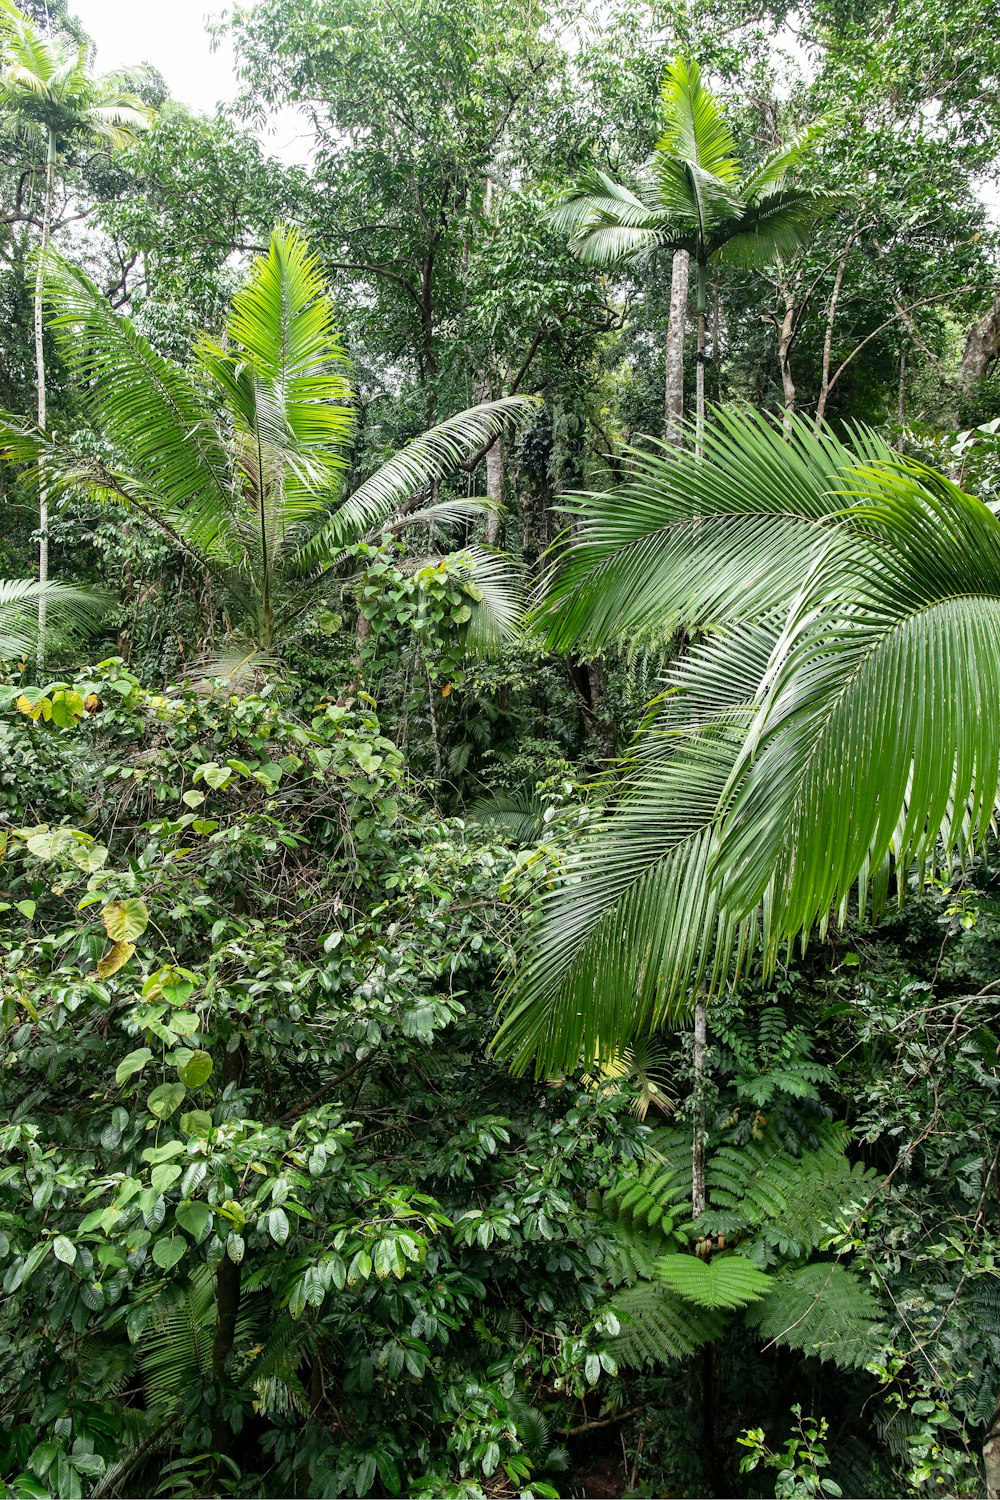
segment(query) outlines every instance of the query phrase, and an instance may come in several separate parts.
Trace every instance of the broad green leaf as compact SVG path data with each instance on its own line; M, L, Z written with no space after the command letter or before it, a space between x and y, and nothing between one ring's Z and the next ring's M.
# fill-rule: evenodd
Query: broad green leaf
M153 1260L163 1269L169 1271L181 1259L185 1252L187 1243L181 1235L174 1234L167 1237L157 1240L154 1246L152 1254Z
M154 1089L147 1098L147 1106L151 1113L161 1120L169 1118L179 1106L185 1097L185 1087L180 1083L171 1084L163 1083Z
M179 1204L175 1211L175 1219L177 1223L197 1240L201 1239L213 1222L213 1217L210 1207L203 1202L195 1201Z
M213 1070L213 1062L209 1053L203 1050L197 1050L186 1060L178 1066L178 1074L182 1083L189 1089L196 1089L202 1086L208 1080Z
M181 1165L174 1163L163 1163L154 1167L151 1173L151 1184L158 1195L180 1178L182 1171Z
M58 1260L67 1265L73 1265L77 1258L77 1251L72 1242L66 1236L60 1235L53 1242L53 1253Z
M130 1053L119 1063L115 1073L116 1080L119 1085L124 1084L129 1077L143 1069L153 1056L152 1051L146 1046Z

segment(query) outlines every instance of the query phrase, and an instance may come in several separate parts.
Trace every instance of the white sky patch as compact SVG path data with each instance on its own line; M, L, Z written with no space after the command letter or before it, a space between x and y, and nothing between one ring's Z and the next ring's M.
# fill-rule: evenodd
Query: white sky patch
M232 47L225 37L213 45L206 23L221 10L203 0L71 0L70 8L96 43L96 70L103 73L146 62L162 73L172 97L200 113L213 114L218 105L232 103L238 91ZM275 111L267 128L259 134L266 151L289 164L309 165L311 137L305 120L294 110Z

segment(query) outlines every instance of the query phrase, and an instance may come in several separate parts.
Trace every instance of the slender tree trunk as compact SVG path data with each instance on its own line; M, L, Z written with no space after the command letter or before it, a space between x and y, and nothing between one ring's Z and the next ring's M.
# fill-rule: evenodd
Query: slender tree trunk
M47 421L47 410L43 331L43 294L45 267L51 233L57 143L55 133L50 129L48 136L42 232L34 294L34 324L38 427L44 431ZM46 624L46 602L44 588L48 580L48 493L43 471L39 476L39 559L38 578L42 589L38 604L38 628L37 657L39 668L44 664Z
M816 427L820 426L824 419L832 383L830 378L833 335L835 320L845 274L847 261L856 236L856 230L852 230L839 260L833 287L827 309L822 365L821 383L816 412Z
M665 349L665 406L664 437L667 443L679 447L683 441L684 350L688 295L689 261L688 251L679 250L674 253L672 263L670 307Z
M721 403L721 361L720 357L721 327L721 288L717 278L712 282L711 329L711 355L713 366L713 400Z
M241 1266L232 1261L227 1254L219 1264L216 1274L216 1325L211 1353L212 1372L216 1385L216 1400L220 1403L212 1427L212 1450L220 1454L227 1454L232 1442L232 1428L222 1412L221 1399L229 1360L233 1347L241 1296Z
M897 451L903 453L904 443L905 409L906 371L906 350L905 346L901 349L899 361L898 406L897 416L900 429L897 440Z
M705 424L705 369L706 347L707 299L708 288L707 267L699 262L697 269L697 343L696 366L696 457L702 458Z
M786 436L790 436L796 403L796 391L791 364L791 348L794 337L794 321L795 305L793 292L786 290L784 294L785 310L778 328L778 359L783 391L783 430Z
M694 1036L692 1056L694 1101L692 1133L692 1218L696 1220L706 1209L704 1089L705 1057L707 1046L707 1006L704 995L701 991L696 998L694 1017Z
M967 336L958 378L958 385L961 393L967 396L986 372L991 363L1000 355L1000 292L998 292L990 309L970 330Z
M502 432L486 452L486 495L498 508L487 515L485 527L485 541L488 546L495 546L499 536L502 518L500 509L505 501L505 441Z

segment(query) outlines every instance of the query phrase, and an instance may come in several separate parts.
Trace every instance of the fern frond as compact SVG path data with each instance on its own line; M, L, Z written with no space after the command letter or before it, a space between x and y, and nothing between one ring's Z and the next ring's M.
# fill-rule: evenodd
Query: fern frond
M772 1280L746 1257L739 1254L718 1255L706 1262L694 1255L681 1253L661 1256L655 1267L655 1277L685 1302L708 1309L731 1310L744 1307L767 1295Z
M811 1264L771 1278L772 1292L747 1312L747 1322L766 1339L847 1369L862 1366L882 1349L883 1310L870 1290L847 1267L835 1262Z
M615 1295L614 1307L621 1319L620 1333L611 1343L611 1350L621 1363L636 1366L648 1366L687 1359L700 1345L720 1338L724 1325L719 1312L687 1304L664 1286L655 1282L645 1282L622 1290Z
M207 1380L211 1373L211 1353L214 1325L214 1278L207 1270L180 1287L165 1294L155 1304L141 1337L137 1353L149 1406L165 1415L175 1409L192 1384Z

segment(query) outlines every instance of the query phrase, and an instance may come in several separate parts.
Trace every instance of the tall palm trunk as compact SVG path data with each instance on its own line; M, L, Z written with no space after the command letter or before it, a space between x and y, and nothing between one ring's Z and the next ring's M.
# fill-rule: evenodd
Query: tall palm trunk
M47 409L43 333L43 294L45 267L51 233L57 142L54 130L50 129L48 135L42 233L34 290L34 324L38 427L45 430L47 418ZM44 474L39 472L39 582L42 586L38 603L38 625L37 658L40 667L43 663L45 652L46 608L45 585L48 579L48 496Z
M682 440L684 381L684 350L688 295L689 255L686 250L678 250L673 254L670 306L665 348L665 406L664 439L669 444L680 447Z
M696 457L702 457L705 420L705 369L708 290L708 276L707 265L699 261L697 267L696 297L697 321L696 386Z

